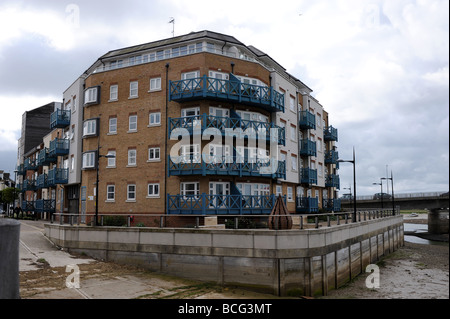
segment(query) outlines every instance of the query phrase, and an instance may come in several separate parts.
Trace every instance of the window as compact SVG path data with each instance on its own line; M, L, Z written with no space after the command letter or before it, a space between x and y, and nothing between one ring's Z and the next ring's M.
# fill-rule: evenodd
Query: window
M129 118L129 128L128 132L136 132L137 130L137 115L130 115Z
M183 182L185 183L180 183L180 194L184 196L198 196L200 191L199 188L199 182Z
M291 187L287 187L287 200L289 201L293 201L293 188Z
M76 112L77 108L77 103L76 96L73 96L73 104L72 113Z
M137 98L138 96L138 82L136 81L132 81L134 82L130 82L130 94L129 98Z
M321 177L323 176L323 165L324 164L320 163L318 165L318 176Z
M149 148L149 155L148 160L151 161L160 160L160 148L158 147L154 147L156 148Z
M96 152L92 151L94 152L89 152L83 153L82 160L82 168L84 169L95 168L96 166L95 164Z
M150 91L154 91L161 90L161 79L160 77L158 78L154 78L150 79Z
M296 141L296 137L297 131L296 126L291 125L290 130L290 137L292 141Z
M161 114L160 112L156 112L154 113L150 113L149 116L149 126L159 126L161 123Z
M137 157L137 153L136 149L129 149L128 152L128 166L135 166L137 165L136 158Z
M148 192L147 196L150 197L159 197L160 195L160 190L159 183L155 184L148 184Z
M282 192L282 186L280 185L276 185L276 196L277 198L280 194L281 196L283 195Z
M191 71L193 72L189 72L183 73L181 75L181 79L184 80L192 79L200 77L200 71Z
M115 199L115 185L107 185L107 197L106 201L114 201Z
M84 121L83 126L83 137L94 136L98 135L97 134L97 119L90 119L92 120L88 120Z
M92 104L98 104L99 102L99 93L100 91L98 86L94 87L92 87L85 90L85 97L84 95L85 103L83 104L87 105Z
M71 167L71 171L73 171L75 167L75 160L74 155L71 155L71 165L70 163Z
M320 153L321 152L323 151L322 147L323 143L322 145L322 139L318 138L317 141L317 149Z
M107 155L113 156L115 157L108 157L107 160L108 160L107 163L107 167L111 168L112 167L116 167L116 151L114 150L109 150Z
M113 117L109 119L109 134L116 134L117 132L117 118L115 117Z
M291 155L291 166L293 171L297 171L297 156Z
M116 101L118 98L118 85L111 85L110 88L110 96L109 101Z
M289 98L290 106L290 110L295 112L295 97L291 96Z
M136 185L134 184L128 184L127 187L127 201L136 201Z

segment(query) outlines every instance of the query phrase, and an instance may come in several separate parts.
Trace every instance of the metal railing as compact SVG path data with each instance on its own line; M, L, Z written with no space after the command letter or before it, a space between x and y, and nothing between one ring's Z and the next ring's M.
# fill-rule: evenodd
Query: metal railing
M217 228L213 226L205 226L204 221L204 217L218 217L218 226L222 225L226 229L268 229L268 221L269 215L223 215L215 216L195 214L189 216L189 222L186 215L148 214L108 214L98 213L98 226L134 227L167 228ZM292 229L296 230L317 229L327 227L327 228L385 218L398 215L399 207L396 207L395 212L391 209L384 209L361 211L357 211L356 221L352 222L352 216L353 212L327 213L321 214L314 213L310 214L289 214L295 220ZM95 225L95 214L82 214L52 213L50 219L50 223L93 226ZM176 219L184 221L184 225L180 226L175 221Z

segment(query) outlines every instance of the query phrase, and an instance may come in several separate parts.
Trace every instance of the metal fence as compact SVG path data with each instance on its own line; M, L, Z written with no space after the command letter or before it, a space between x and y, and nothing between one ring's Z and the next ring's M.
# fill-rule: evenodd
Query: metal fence
M268 225L269 215L188 215L146 214L129 215L125 214L98 214L97 226L139 227L164 228L204 228L227 229L269 229ZM344 224L352 223L354 211L346 211L348 212L317 214L289 214L293 219L293 229L307 229L325 227L331 227ZM50 222L54 223L75 225L96 226L95 214L86 214L82 215L70 214L52 214ZM399 214L398 206L394 212L392 209L378 209L361 211L357 211L355 218L356 222L360 222L375 219L383 218ZM208 219L217 218L213 224L208 224Z

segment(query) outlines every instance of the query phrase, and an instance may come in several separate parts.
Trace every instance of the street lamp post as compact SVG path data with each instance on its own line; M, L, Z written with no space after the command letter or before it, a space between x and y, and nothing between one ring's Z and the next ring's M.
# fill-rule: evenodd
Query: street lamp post
M384 208L383 205L383 194L382 179L384 178L380 178L380 183L373 183L373 185L380 185L381 187L381 197L380 195L381 201L381 206L382 210Z
M381 178L381 180L391 180L391 186L392 196L391 194L392 198L392 203L393 215L395 215L395 209L394 192L393 175L392 170L391 172L391 177Z
M95 211L95 226L99 226L98 219L98 206L99 188L99 161L100 157L111 158L115 158L115 155L100 155L99 150L100 150L100 146L98 146L97 151L97 156L96 175L96 192Z
M357 213L356 200L356 172L355 165L356 167L355 154L355 150L353 146L353 159L351 160L339 160L336 162L348 162L353 164L353 175L354 191L353 206L354 209L352 217L352 222L356 222L357 218L356 217Z

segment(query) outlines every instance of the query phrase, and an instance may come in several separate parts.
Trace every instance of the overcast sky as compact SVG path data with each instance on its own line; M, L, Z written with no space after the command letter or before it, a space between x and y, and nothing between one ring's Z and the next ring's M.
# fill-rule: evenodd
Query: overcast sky
M172 25L167 22L173 17L176 36L194 31L209 30L231 35L247 45L253 45L266 53L313 90L313 94L330 114L331 124L339 130L338 150L341 159L348 160L352 158L352 147L356 152L357 195L365 195L379 192L379 186L371 184L393 172L395 193L439 191L449 190L449 0L314 0L276 1L258 0L198 1L194 0L108 1L34 1L0 0L0 168L13 174L17 157L17 140L20 136L21 117L24 112L54 101L62 101L62 92L100 56L113 49L164 39L172 36ZM341 194L353 183L352 164L343 162L340 166Z

